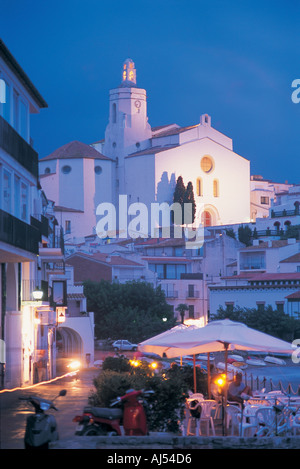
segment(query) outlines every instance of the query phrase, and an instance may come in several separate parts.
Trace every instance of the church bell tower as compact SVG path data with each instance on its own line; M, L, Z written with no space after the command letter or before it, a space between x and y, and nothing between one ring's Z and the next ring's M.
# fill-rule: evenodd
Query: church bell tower
M120 85L116 88L110 90L109 107L109 122L106 128L104 150L105 155L113 158L117 157L119 161L127 155L136 151L145 146L142 142L149 140L152 136L150 124L148 124L147 109L147 99L145 90L137 87L136 78L136 71L134 62L130 59L126 59L122 68L122 80Z

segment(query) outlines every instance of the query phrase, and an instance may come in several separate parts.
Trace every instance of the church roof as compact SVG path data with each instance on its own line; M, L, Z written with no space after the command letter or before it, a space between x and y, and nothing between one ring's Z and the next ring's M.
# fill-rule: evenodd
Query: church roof
M201 124L195 124L197 125L193 125L184 127L172 127L174 128L163 130L162 128L162 131L156 134L154 134L152 138L158 138L167 136L176 135L183 132L190 130L199 126Z
M88 158L106 160L112 160L105 156L98 151L94 148L84 143L77 141L72 141L60 147L53 152L49 155L45 157L41 158L41 161L57 159L83 158Z
M169 150L175 148L179 146L178 144L172 144L174 145L169 145L152 147L142 150L132 153L125 157L126 158L136 157L139 156L152 154L156 154L160 152Z

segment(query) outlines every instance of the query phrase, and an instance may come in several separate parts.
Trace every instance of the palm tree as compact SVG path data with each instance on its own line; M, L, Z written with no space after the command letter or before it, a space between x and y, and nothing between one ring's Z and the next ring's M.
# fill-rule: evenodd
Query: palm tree
M184 321L185 311L188 311L189 309L187 304L184 304L182 303L178 305L175 310L179 312L181 316L181 322L183 325Z

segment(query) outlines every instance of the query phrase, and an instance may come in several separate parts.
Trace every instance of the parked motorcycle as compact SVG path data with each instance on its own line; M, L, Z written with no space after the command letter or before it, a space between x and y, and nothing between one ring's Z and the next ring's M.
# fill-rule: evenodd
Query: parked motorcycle
M58 395L52 401L37 396L21 397L20 400L24 400L30 403L35 408L35 414L31 415L27 418L25 435L24 439L25 449L48 449L49 443L58 440L58 434L55 416L44 413L50 409L58 410L53 403L58 397L66 395L67 391L65 390L61 390Z
M73 421L79 423L75 432L76 435L96 435L119 436L123 434L128 435L147 435L148 431L146 409L147 403L145 399L155 391L132 390L128 390L124 396L118 398L111 403L109 408L93 407L85 407L82 415L75 416ZM110 408L120 404L122 408Z

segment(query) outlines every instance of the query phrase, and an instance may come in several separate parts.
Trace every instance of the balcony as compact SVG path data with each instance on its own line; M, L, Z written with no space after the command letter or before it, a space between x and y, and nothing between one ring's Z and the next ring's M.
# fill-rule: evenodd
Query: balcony
M287 210L277 211L271 210L271 218L297 216L300 214L299 210L299 206L298 205L295 209Z
M241 253L240 256L240 270L242 271L257 270L257 271L266 269L266 265L265 254L264 252L252 252L250 253Z
M27 170L36 178L38 177L38 154L15 130L1 115L0 117L0 146L4 151L10 155Z
M39 254L39 243L41 239L41 232L36 226L27 224L27 223L0 209L0 241L34 254Z
M174 286L173 285L165 284L166 285L161 285L161 288L165 295L165 297L170 299L173 298L178 298L178 291L176 290L174 290Z
M186 298L199 298L199 291L195 290L188 290L186 293Z

